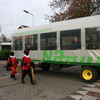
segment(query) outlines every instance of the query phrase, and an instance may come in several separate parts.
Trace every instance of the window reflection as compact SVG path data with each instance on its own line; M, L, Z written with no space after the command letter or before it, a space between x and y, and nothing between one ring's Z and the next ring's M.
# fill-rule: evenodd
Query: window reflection
M13 49L16 50L22 50L23 48L23 37L21 36L17 36L19 37L13 37L13 41L14 39L13 44Z
M51 32L53 33L42 33L40 36L40 40L41 44L40 42L41 46L40 45L41 49L42 50L56 50L57 48L57 43L56 36L56 32Z
M25 49L36 50L37 50L37 34L33 34L35 35L29 35L25 36Z
M61 46L61 50L72 50L81 49L81 41L80 43L81 39L79 38L81 38L80 34L81 36L81 30L79 29L76 30L72 30L62 31L60 33L60 40Z
M92 27L90 28L86 28L86 49L100 49L100 27Z

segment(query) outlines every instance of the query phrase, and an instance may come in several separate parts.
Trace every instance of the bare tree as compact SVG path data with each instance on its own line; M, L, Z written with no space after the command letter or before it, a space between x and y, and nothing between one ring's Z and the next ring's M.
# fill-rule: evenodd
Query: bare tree
M11 40L7 38L3 33L0 38L1 40L1 42L11 42Z
M52 0L52 2L49 2L49 6L50 6L54 13L54 15L50 16L46 15L46 19L47 19L51 22L55 22L64 20L76 18L88 16L100 14L100 0Z

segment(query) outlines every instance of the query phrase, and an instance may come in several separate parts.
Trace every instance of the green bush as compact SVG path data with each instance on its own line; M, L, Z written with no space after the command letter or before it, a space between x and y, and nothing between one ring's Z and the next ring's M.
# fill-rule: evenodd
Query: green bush
M0 50L0 60L7 60L7 59L9 56L10 50L4 49L5 50Z

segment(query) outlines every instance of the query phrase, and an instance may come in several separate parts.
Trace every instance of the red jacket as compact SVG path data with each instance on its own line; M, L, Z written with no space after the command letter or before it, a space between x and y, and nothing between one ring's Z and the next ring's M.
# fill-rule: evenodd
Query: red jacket
M16 67L14 68L18 67L18 62L15 56L10 56L7 61L6 66L11 67Z
M25 55L24 55L22 59L22 69L28 70L26 69L31 68L32 68L31 63L31 58L29 56Z

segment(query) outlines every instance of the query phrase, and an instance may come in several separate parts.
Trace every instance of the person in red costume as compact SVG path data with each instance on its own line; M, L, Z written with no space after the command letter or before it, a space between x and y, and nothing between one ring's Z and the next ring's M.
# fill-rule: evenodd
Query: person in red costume
M34 74L33 70L33 66L31 66L31 59L29 55L29 51L31 50L25 50L24 53L25 54L22 59L22 66L21 64L22 72L22 80L21 78L22 83L26 83L24 81L25 75L26 77L27 73L30 78L30 81L33 86L35 83L33 80L33 74Z
M15 75L17 70L18 70L18 62L15 56L14 57L14 52L12 50L10 53L10 57L9 57L5 66L3 67L5 68L9 68L7 69L12 71L12 72L10 76L12 78L15 80L16 80L16 79Z

